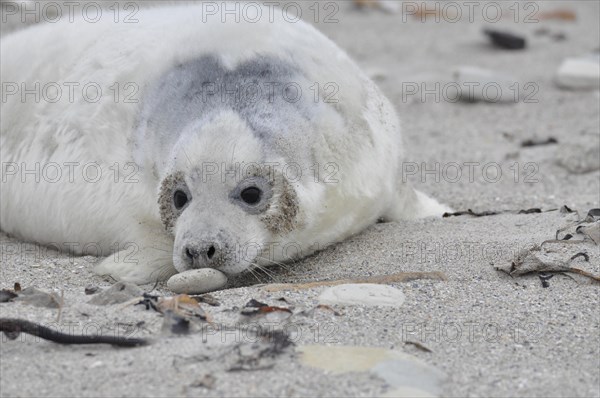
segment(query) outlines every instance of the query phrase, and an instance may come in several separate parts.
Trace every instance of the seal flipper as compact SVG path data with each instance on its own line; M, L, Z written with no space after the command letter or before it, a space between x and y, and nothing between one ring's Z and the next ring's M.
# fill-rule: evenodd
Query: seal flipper
M172 263L172 255L166 255L165 251L159 249L146 247L134 250L127 249L116 252L104 259L94 268L94 272L100 275L109 275L117 280L138 284L154 283L158 281L166 280L177 272Z
M435 199L420 191L414 190L418 201L417 218L432 217L441 217L444 213L449 212L447 213L453 212L452 208L446 205L440 203Z
M386 221L395 221L431 217L440 217L446 212L452 212L451 208L441 203L422 192L413 189L411 185L403 184L398 188L394 201L382 218Z

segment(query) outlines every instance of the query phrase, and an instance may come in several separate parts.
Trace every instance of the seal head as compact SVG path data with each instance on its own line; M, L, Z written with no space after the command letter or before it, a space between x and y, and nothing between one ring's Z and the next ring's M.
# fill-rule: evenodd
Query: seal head
M303 77L288 66L272 58L259 57L231 69L225 68L216 57L207 56L178 66L161 78L154 91L150 92L137 142L144 154L153 152L147 147L162 148L147 166L163 170L158 197L161 220L168 233L174 237L173 264L179 272L195 268L212 267L229 274L236 274L254 266L274 262L268 246L294 230L301 222L299 197L295 187L284 172L289 163L308 164L311 157L309 145L299 145L297 131L313 131L317 128L312 121L322 105L308 100L289 101L282 95L265 89L269 84L282 87L291 82L304 84ZM251 85L261 90L248 97L235 91ZM219 82L227 82L227 86L219 86Z

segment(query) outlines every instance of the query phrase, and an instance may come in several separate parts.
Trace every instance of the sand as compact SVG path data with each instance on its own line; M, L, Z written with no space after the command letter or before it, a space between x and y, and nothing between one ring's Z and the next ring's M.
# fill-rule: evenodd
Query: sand
M536 274L513 278L495 268L510 266L519 250L555 237L556 230L578 219L578 215L558 212L564 204L584 217L589 209L600 207L600 92L561 90L554 85L553 76L563 59L599 49L599 2L527 2L544 11L564 7L576 11L577 21L522 22L530 10L521 7L520 24L509 18L489 24L477 12L473 22L421 21L413 17L373 10L357 11L347 2L338 3L337 23L316 23L319 28L347 51L377 82L401 114L408 166L407 178L421 189L458 210L514 210L541 208L543 213L525 214L508 213L485 217L466 216L377 224L355 237L287 267L275 267L267 274L234 279L229 289L213 293L221 306L202 305L214 324L234 326L244 319L239 310L251 299L293 309L287 321L301 331L291 338L296 347L312 344L379 347L406 352L446 374L440 396L600 396L600 289L588 279L556 274L545 289ZM177 336L163 333L163 317L155 311L128 304L101 306L89 304L83 289L90 284L105 289L113 283L92 273L96 258L69 256L0 234L1 288L11 288L15 282L64 296L61 310L37 307L20 302L0 303L0 316L24 318L75 333L111 333L127 324L137 337L151 338L153 343L145 347L122 349L106 346L64 346L21 335L16 341L3 337L0 346L0 396L381 396L393 390L385 380L367 372L338 374L305 365L294 347L252 365L250 370L234 370L244 350L255 350L252 334L223 330L204 333L198 321L189 335ZM390 284L405 293L402 307L335 306L338 315L326 308L313 311L325 286L295 291L268 292L261 284L360 278L406 272L442 272L447 280L419 280ZM409 86L432 88L452 81L452 69L461 65L477 66L514 76L529 100L513 104L453 102L407 93ZM590 261L574 260L573 265L598 275L600 271L599 247L589 241L570 245L550 243L554 255L565 260L577 252L587 252ZM482 31L484 27L505 28L528 37L528 49L508 52L490 47ZM557 144L521 148L522 140L556 138ZM563 165L583 162L593 171L574 173ZM168 295L165 285L141 287L152 294ZM428 171L439 165L439 173L421 175L425 161ZM304 3L305 19L313 20L308 4ZM563 32L567 39L557 41L549 35ZM406 342L417 342L428 348L429 352ZM456 164L462 168L462 177L456 179ZM547 35L536 34L542 27L550 31ZM473 180L466 174L472 164ZM513 3L502 3L506 12ZM493 172L502 169L499 179Z

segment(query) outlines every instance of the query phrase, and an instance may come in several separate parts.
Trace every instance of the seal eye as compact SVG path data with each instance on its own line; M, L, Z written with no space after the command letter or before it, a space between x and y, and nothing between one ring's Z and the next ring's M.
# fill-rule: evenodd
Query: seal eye
M176 209L178 210L184 207L188 201L188 197L186 193L185 192L181 190L176 190L173 197L173 202Z
M262 192L259 188L255 187L250 187L243 190L240 195L241 199L247 204L252 205L256 204L260 201Z

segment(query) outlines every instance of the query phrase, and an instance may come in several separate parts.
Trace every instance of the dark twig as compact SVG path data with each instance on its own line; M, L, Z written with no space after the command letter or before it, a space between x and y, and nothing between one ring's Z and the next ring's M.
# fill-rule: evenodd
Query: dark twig
M148 344L147 340L138 338L131 338L110 336L92 335L72 335L58 332L42 325L22 319L0 318L0 331L5 333L8 337L13 339L17 337L19 333L25 333L60 344L108 344L116 346L129 347L139 346Z

